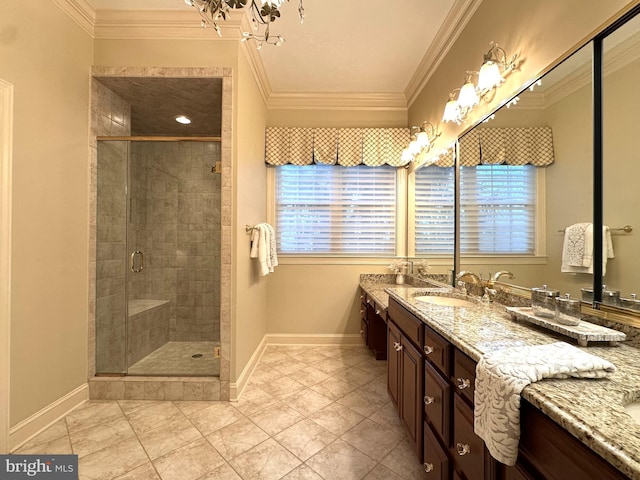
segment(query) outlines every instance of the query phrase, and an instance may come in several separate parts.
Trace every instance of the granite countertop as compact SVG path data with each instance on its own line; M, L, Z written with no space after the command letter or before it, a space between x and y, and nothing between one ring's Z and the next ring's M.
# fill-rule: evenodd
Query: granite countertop
M594 343L587 347L578 347L574 340L512 319L503 306L495 303L487 304L478 301L470 307L457 307L433 305L418 301L414 297L427 294L443 295L446 289L428 289L410 286L387 286L383 290L463 352L477 362L483 353L515 346L545 344L562 340L595 355L608 360L618 367L616 372L611 378L598 380L580 379L546 379L527 386L522 393L523 397L627 476L636 479L640 479L640 426L625 412L624 405L640 398L640 349L623 343L616 346L608 346L604 343ZM446 295L461 296L455 292Z

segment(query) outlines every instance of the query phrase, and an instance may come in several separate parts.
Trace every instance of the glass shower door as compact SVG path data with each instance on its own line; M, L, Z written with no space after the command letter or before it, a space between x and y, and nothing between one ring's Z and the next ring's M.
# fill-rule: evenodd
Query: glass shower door
M96 328L96 374L126 374L127 369L126 360L127 341L126 334L126 280L127 270L126 253L127 175L129 148L129 142L121 141L99 141L97 146L96 263L96 302L95 306Z

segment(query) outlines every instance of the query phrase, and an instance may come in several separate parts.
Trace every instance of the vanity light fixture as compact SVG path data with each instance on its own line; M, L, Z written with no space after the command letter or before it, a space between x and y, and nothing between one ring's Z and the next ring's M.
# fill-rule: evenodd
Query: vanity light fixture
M174 117L176 122L177 122L184 125L192 124L190 123L192 122L190 118L184 115L178 115Z
M478 71L468 71L464 85L450 93L443 116L443 121L460 124L468 114L481 100L490 101L487 96L504 82L504 76L509 72L517 68L517 53L509 59L503 48L492 42L489 51L483 55L483 63ZM477 87L472 80L473 74L478 76ZM456 101L456 91L458 93Z
M417 133L411 135L412 140L410 142L407 148L403 150L401 159L405 162L409 162L414 160L416 156L426 153L430 150L435 140L440 134L434 126L431 123L424 121L420 127L416 126L411 126L410 131L417 130Z
M489 51L483 56L483 63L478 73L478 83L477 88L479 92L487 92L501 85L504 81L504 75L518 66L516 62L518 55L514 54L509 60L505 51L496 44L492 42Z
M246 5L249 9L253 32L243 32L241 41L255 40L258 50L264 43L280 46L284 43L284 38L278 34L270 34L270 25L281 16L280 7L286 0L184 0L186 4L197 9L201 17L201 24L203 28L208 26L213 28L221 37L222 35L218 22L222 20L227 20L232 9L243 9ZM300 22L304 21L304 13L303 0L298 0L298 11Z

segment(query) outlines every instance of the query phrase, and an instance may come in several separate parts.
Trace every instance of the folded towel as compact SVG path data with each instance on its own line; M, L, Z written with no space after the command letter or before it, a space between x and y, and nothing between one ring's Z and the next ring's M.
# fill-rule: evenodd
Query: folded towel
M260 271L260 275L264 276L274 271L274 267L278 265L276 250L275 232L272 226L266 223L261 223L253 227L251 239L252 244L251 246L250 257L258 259Z
M590 223L579 223L566 227L564 237L562 256L561 272L568 273L593 273L593 225ZM608 226L603 226L603 276L606 272L607 258L614 258L613 248L610 230Z
M474 432L483 439L491 455L497 460L507 465L514 465L518 454L518 446L520 435L520 393L529 384L545 378L604 378L615 372L616 368L612 363L583 351L565 342L559 342L547 345L516 347L495 351L482 356L476 367L476 375L474 401Z

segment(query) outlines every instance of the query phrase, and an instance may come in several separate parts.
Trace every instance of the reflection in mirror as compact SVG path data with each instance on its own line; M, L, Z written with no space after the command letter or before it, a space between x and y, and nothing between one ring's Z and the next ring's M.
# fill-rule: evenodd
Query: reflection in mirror
M480 124L460 139L461 189L460 226L460 269L474 272L483 278L529 288L544 285L580 299L582 288L592 288L593 277L583 265L577 266L588 255L589 243L585 236L564 248L566 227L592 221L592 141L591 48L587 45L557 66L531 88L527 88L504 107L496 112L491 121ZM514 279L494 278L501 271L512 272Z
M604 73L603 84L603 225L610 227L613 249L615 257L603 263L603 282L606 286L602 302L640 311L640 302L634 299L634 294L640 294L640 265L638 254L639 244L637 234L640 224L640 211L638 207L638 180L640 176L640 164L635 143L638 133L637 115L640 110L640 95L637 84L640 73L640 16L636 16L603 40L604 55L603 62ZM618 229L627 225L634 229L630 232Z

